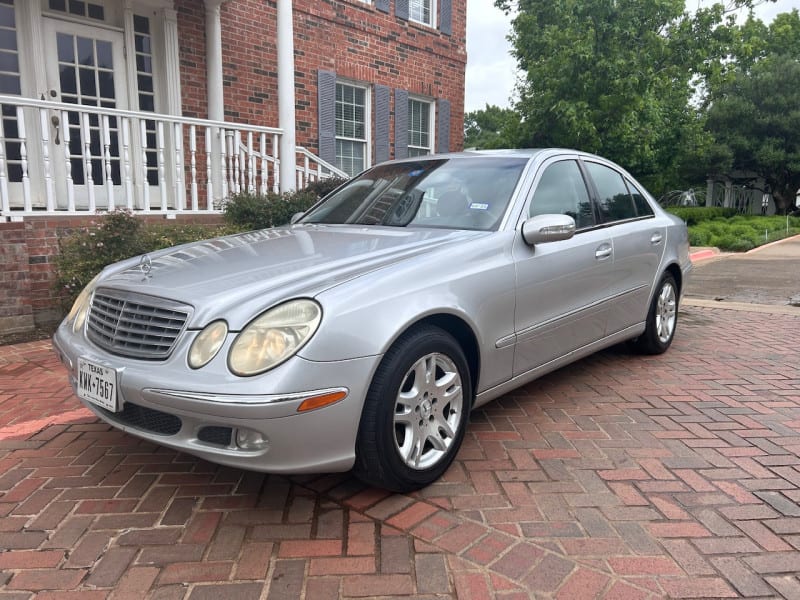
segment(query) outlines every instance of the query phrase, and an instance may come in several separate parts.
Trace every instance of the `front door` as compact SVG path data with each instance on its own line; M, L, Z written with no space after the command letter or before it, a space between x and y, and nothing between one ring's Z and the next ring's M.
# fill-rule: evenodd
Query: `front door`
M85 106L124 109L129 109L125 77L124 40L122 32L49 18L44 18L44 31L47 47L46 69L50 100ZM67 115L52 113L49 119L50 154L56 181L67 181L65 193L58 192L59 207L67 208L72 194L76 208L106 207L114 196L120 201L122 193L121 136L119 119L74 111L68 111Z
M602 338L606 328L608 279L613 263L613 248L611 235L607 230L596 228L590 197L577 160L553 160L545 165L539 177L527 210L527 217L545 214L567 214L575 219L577 231L571 239L541 244L531 248L518 236L513 249L517 272L517 297L515 319L517 342L513 369L516 376L555 360Z

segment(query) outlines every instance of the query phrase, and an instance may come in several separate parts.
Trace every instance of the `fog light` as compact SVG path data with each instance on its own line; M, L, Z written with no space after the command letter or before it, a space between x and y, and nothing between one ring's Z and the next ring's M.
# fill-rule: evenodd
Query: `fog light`
M236 443L239 448L246 450L261 450L267 447L269 443L265 436L259 432L246 429L238 429L236 433Z

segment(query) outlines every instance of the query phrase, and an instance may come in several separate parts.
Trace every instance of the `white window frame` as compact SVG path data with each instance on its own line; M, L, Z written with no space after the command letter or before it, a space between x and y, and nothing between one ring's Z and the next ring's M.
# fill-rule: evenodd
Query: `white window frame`
M433 99L420 96L409 95L408 100L408 131L405 133L408 137L408 156L417 156L422 155L412 153L413 150L427 150L427 154L431 154L435 153L436 144L435 136L436 128L435 124L436 108L436 104ZM411 107L413 102L428 104L428 115L429 129L428 133L429 145L425 146L413 145L411 142L411 128L413 120Z
M415 23L418 23L433 28L437 28L437 0L409 0L409 20ZM430 20L428 21L418 18L414 14L414 4L423 5L423 11L425 2L430 2Z
M335 130L336 161L339 168L341 168L339 161L338 144L339 140L360 143L364 144L364 160L363 169L367 169L371 166L372 144L371 117L372 119L372 93L371 86L363 83L337 77L336 83L337 91L339 85L345 86L362 90L364 93L364 138L362 139L353 137L341 136ZM335 97L334 104L338 102Z

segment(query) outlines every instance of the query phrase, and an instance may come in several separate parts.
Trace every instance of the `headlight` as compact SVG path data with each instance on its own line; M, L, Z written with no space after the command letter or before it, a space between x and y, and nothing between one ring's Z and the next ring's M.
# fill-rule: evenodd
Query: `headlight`
M68 322L72 321L72 329L74 333L78 333L83 327L89 309L90 301L96 285L99 275L98 273L86 286L79 294L65 320Z
M288 302L267 311L255 319L238 335L231 348L228 361L230 370L235 374L241 376L249 376L261 373L280 364L295 354L310 339L317 329L321 318L321 307L312 300L302 299Z
M188 362L190 367L196 369L203 367L214 358L222 346L228 333L228 328L225 321L215 321L203 329L194 340L189 351Z

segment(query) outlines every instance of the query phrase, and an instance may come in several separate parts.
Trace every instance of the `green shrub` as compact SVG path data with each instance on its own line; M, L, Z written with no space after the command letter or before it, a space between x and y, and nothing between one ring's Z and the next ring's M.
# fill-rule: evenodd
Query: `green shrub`
M789 218L787 231L787 218L780 216L756 216L738 215L731 218L718 218L711 220L705 220L689 226L689 234L690 244L696 246L715 246L725 251L739 252L749 250L765 243L800 233L800 218Z
M246 192L233 195L223 206L224 217L227 223L243 228L252 229L258 229L281 226L289 223L293 215L299 212L304 212L320 199L348 180L337 178L330 178L317 181L310 184L302 190L280 194L270 192L265 195L261 194Z
M336 177L332 177L325 179L321 179L311 183L301 190L307 192L314 193L318 198L322 198L326 196L341 185L348 181L348 179Z
M694 228L689 229L689 241L690 245L695 247L702 246L710 246L710 233L707 231Z
M149 224L126 210L117 210L100 216L92 226L73 231L59 238L60 251L55 263L55 293L60 300L63 309L67 310L80 292L96 274L109 264L144 253L188 242L211 238L235 232L236 228L220 225Z
M726 218L735 216L737 213L735 209L718 207L669 207L666 210L682 219L690 226L706 221L719 218Z
M246 193L237 194L231 197L223 206L223 213L225 221L229 224L248 229L259 229L284 225L290 222L291 218L295 213L304 211L317 202L318 198L313 192L296 192L282 195L271 193L265 195Z

